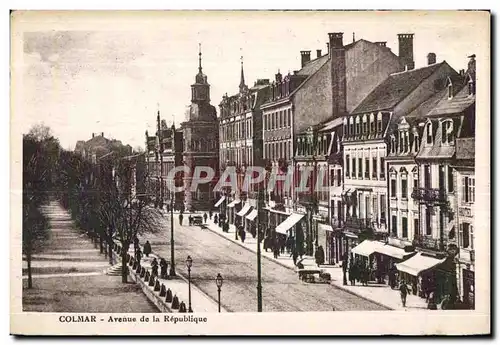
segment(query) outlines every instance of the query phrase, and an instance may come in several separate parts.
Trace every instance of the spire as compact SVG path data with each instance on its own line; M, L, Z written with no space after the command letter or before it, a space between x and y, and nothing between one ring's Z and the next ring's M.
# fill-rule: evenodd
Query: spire
M199 43L199 55L198 53L199 57L199 72L201 75L202 71L202 66L201 62L202 58L201 47L201 43Z
M353 31L352 40L353 44L355 41L355 34Z
M242 55L240 59L241 61L241 72L240 83L239 85L240 91L244 89L246 85L245 84L244 72L243 63L243 57Z

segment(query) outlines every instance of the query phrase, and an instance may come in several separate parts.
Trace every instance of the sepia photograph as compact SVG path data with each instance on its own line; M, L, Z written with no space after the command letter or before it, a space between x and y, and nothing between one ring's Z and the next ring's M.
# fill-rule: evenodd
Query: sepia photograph
M479 11L11 11L11 332L15 334L119 334L142 334L146 328L157 326L156 334L256 334L252 325L245 332L245 323L261 322L264 334L310 334L304 321L313 316L322 320L310 333L333 334L487 334L490 330L490 162L489 121L490 12ZM347 325L328 329L328 319ZM168 322L183 328L164 328Z

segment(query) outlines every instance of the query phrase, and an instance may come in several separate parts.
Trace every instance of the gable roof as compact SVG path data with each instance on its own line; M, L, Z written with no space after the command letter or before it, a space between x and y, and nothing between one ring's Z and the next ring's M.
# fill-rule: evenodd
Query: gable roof
M361 103L352 113L354 114L385 110L393 108L407 96L426 79L432 75L437 70L446 63L444 60L443 62L408 71L396 73L392 74L374 89Z
M328 60L329 56L330 55L326 54L325 55L310 61L302 68L296 73L299 75L308 76L313 74L317 72Z

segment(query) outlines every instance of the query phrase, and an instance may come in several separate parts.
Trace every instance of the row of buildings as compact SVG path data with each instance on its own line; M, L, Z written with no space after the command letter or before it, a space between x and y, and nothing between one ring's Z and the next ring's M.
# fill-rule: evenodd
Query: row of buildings
M426 66L415 66L413 51L414 34L398 34L398 55L383 42L371 42L360 38L345 45L343 33L329 33L326 54L319 49L312 60L310 51L300 51L301 68L285 75L278 70L273 79L259 79L251 86L246 84L242 62L239 89L223 96L219 104L219 116L210 102L210 86L202 68L201 52L190 105L185 122L169 128L157 113L157 133L146 133L145 159L149 178L148 188L158 207L170 202L174 208L193 210L217 209L231 223L250 231L260 225L267 229L266 235L292 237L300 253L312 255L318 246L323 246L328 264L337 264L352 254L362 256L385 275L395 264L402 277L417 286L431 280L438 296L457 294L474 307L474 221L475 182L474 173L475 113L475 56L471 55L466 68L457 71L445 61L438 62L435 53L428 53ZM298 186L304 168L312 171L307 191L288 190L282 182L271 190L260 191L255 188L243 192L241 188L213 191L220 173L233 166L237 174L238 186L242 186L248 167L257 165L267 168L268 176L293 174L293 186ZM216 172L212 183L202 185L195 191L189 191L195 166L209 166ZM315 190L313 182L320 173L328 187L327 191ZM171 173L174 168L188 165L190 173L179 171ZM188 191L172 192L169 186L184 187Z

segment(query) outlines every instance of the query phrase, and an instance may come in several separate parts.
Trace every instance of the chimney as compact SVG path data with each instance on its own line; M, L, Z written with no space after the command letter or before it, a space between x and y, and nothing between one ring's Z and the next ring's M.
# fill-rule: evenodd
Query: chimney
M92 138L94 138L95 134L96 133L92 133Z
M104 133L102 132L101 131L101 136L104 137Z
M302 51L300 52L301 56L301 67L303 67L311 60L310 55L311 51Z
M410 70L414 69L415 65L413 57L413 38L414 34L398 34L399 48L399 56L402 66L402 70Z
M332 112L333 118L337 118L346 114L346 67L345 48L343 44L343 33L329 33L329 48L331 71L332 95Z
M431 65L436 63L436 54L431 52L429 54L428 52L427 59L428 65Z
M326 43L327 47L327 51L326 54L328 54L330 50L330 46L329 42Z
M461 77L464 77L465 75L465 70L464 69L460 69L459 73Z
M316 50L317 54L317 58L320 58L322 56L322 52L321 49L318 49Z

